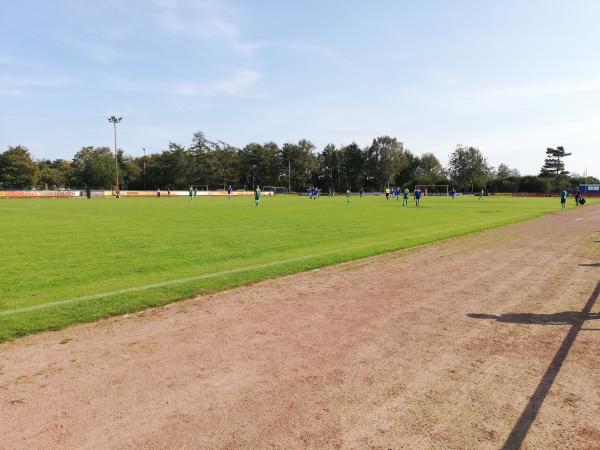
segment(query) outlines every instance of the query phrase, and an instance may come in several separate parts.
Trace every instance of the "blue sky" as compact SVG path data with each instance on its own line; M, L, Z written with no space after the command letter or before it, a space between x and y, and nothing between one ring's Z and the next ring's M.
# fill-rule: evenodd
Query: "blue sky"
M600 175L600 1L321 1L87 0L21 1L0 0L0 150L19 143L28 146L35 157L70 157L84 145L112 145L112 131L105 117L115 114L125 117L119 128L119 146L130 154L162 150L172 141L188 145L195 130L202 130L207 136L241 146L249 142L311 140L320 148L330 142L340 145L352 143L368 144L373 137L384 134L395 135L414 153L433 152L444 162L457 143L480 147L494 166L503 162L526 173L538 173L547 146L563 145L574 154L567 161L568 170Z

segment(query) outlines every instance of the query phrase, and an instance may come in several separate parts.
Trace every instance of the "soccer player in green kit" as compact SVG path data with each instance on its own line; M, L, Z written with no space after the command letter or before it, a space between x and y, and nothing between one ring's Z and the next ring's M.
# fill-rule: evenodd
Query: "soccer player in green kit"
M349 204L350 199L350 195L351 193L349 187L346 191L345 198L345 203L348 204Z
M189 190L189 202L193 201L192 200L193 195L194 193L193 188L194 187L190 186L188 192Z
M409 192L408 188L405 188L404 192L403 190L403 206L407 206L408 204L409 196Z
M259 186L256 187L254 198L255 196L255 205L258 206L259 206L261 191Z

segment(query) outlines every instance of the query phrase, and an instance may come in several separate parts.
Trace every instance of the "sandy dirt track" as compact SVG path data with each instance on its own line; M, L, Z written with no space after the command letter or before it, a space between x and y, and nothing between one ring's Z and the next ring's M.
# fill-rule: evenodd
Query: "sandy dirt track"
M600 206L591 206L408 251L385 255L270 281L139 313L43 334L0 345L0 449L33 448L493 448L600 448L600 299Z

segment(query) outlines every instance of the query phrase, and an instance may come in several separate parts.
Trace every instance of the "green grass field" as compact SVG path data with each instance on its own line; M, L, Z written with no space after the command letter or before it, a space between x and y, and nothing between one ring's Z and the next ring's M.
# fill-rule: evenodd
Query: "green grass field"
M73 323L88 321L158 305L204 293L384 252L401 249L523 220L559 210L559 200L492 197L480 201L475 198L426 198L420 208L402 208L400 203L380 197L353 198L347 207L342 196L311 201L307 197L264 198L257 209L250 198L198 197L190 204L186 198L133 198L93 200L7 200L0 202L1 245L3 269L0 284L0 341L37 331L61 328Z

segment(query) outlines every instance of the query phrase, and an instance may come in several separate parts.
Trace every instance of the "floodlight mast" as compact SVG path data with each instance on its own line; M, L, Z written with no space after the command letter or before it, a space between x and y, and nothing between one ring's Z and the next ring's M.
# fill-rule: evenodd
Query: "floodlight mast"
M115 157L116 179L116 191L118 194L119 190L119 180L118 167L117 144L117 139L116 124L121 122L122 118L123 117L121 117L112 116L108 118L108 121L113 124L114 132L114 147Z

